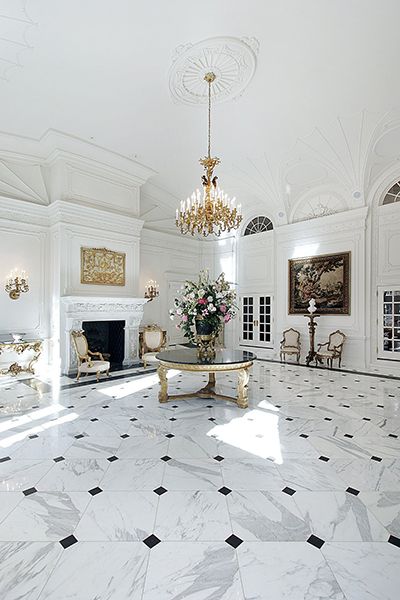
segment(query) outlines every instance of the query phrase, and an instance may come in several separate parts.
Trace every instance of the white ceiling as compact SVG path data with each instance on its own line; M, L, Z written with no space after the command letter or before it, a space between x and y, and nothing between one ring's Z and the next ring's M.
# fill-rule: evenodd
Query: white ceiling
M142 210L149 225L161 229L174 228L171 217L178 199L185 198L200 182L201 171L197 161L206 151L206 107L174 103L169 90L168 75L176 47L216 36L256 37L260 44L255 75L241 98L214 106L213 150L223 161L219 170L220 182L231 196L236 195L250 214L256 210L265 212L274 220L286 221L297 199L313 185L336 187L325 194L341 194L350 208L352 194L363 184L362 166L356 164L366 160L367 147L382 116L400 103L400 79L398 75L400 2L396 0L224 0L153 0L146 2L139 0L26 0L27 14L36 25L27 24L15 34L32 46L20 53L21 67L9 69L4 59L13 60L9 45L0 46L0 74L9 80L0 80L0 130L39 139L49 127L72 134L132 158L155 169L159 173L146 184ZM17 14L24 0L2 0L0 14ZM6 20L0 18L3 35L7 36ZM322 162L315 154L325 154Z

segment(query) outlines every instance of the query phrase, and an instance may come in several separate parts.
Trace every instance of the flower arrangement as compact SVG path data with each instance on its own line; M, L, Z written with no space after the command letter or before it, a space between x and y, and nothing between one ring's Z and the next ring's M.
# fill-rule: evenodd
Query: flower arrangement
M191 281L186 281L181 290L180 296L174 300L174 309L170 310L170 318L181 320L176 326L183 331L185 336L190 342L195 343L196 339L195 329L196 321L200 320L207 323L214 334L218 336L224 323L228 323L236 314L237 308L235 304L236 296L236 292L230 288L229 284L225 279L224 273L221 273L215 281L210 281L208 271L201 271L197 282Z

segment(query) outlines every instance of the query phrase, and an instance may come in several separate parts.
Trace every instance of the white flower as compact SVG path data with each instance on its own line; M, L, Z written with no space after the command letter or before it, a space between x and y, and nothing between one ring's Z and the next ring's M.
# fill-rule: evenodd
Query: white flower
M174 320L174 316L172 313L170 316L171 321L172 320Z
M199 293L199 296L204 296L205 292L205 291L204 289L200 289L198 293Z
M216 307L212 304L209 304L208 306L208 310L211 312L215 312L216 311Z
M180 308L179 307L176 311L177 316L178 315L181 315L182 313L182 309Z
M213 302L213 298L212 296L208 296L207 299L208 302L211 303Z

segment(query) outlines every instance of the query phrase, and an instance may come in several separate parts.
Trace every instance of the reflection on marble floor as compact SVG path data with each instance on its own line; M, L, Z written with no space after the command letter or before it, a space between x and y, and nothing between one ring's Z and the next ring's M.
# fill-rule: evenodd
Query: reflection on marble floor
M230 403L196 399L158 405L158 386L153 373L128 373L120 379L50 390L48 385L37 391L21 381L0 382L0 600L132 600L306 600L397 600L400 582L400 380L261 362L255 363L249 387L250 409L242 410ZM184 392L201 387L205 376L174 373L169 386ZM219 379L228 394L235 383L227 374Z

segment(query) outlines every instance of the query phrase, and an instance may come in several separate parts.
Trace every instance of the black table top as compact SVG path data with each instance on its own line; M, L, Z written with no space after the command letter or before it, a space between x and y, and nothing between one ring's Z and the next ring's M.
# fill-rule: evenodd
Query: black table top
M215 358L208 360L202 360L197 357L197 348L191 349L180 349L161 352L156 355L156 358L162 361L172 363L189 364L200 365L204 364L211 365L216 365L245 363L253 361L257 358L254 353L246 351L234 349L230 349L216 350Z

